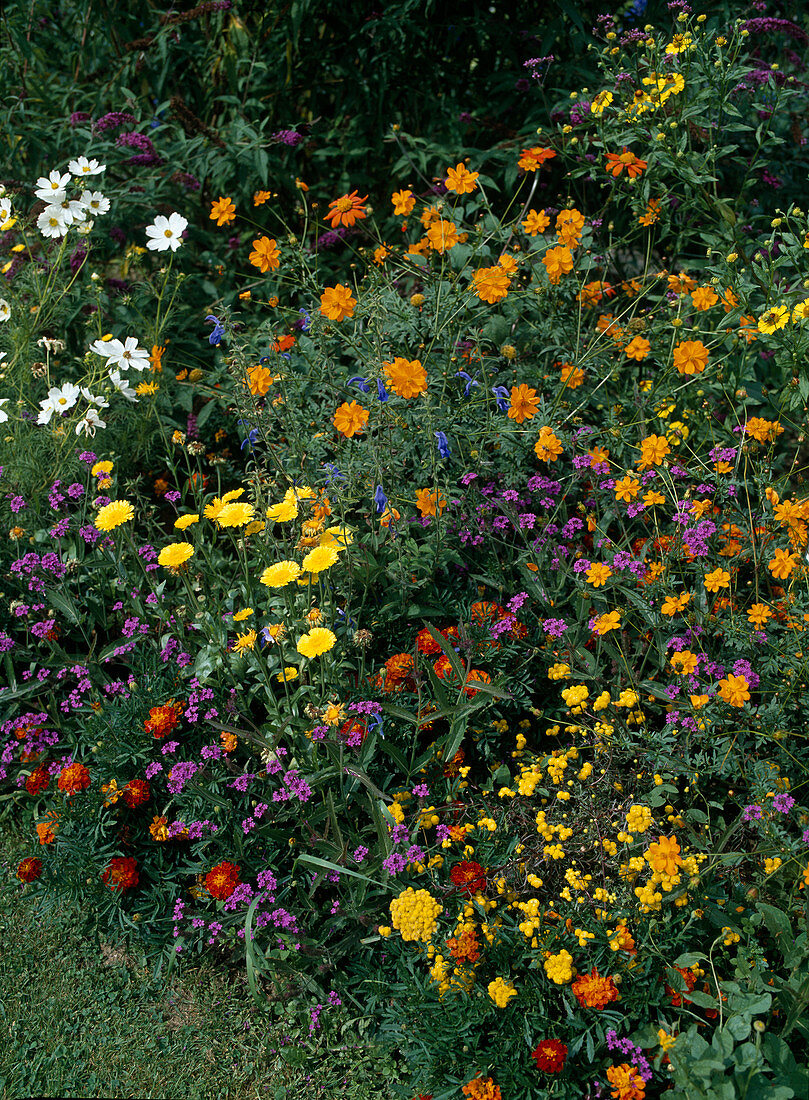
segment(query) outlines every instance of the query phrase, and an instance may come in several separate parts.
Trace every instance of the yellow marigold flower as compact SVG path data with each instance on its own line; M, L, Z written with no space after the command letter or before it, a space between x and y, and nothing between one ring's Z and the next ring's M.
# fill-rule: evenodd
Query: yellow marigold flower
M595 563L587 570L586 576L588 582L597 588L604 585L609 578L613 575L613 571L605 564Z
M279 267L280 255L276 240L263 236L253 242L253 250L249 256L249 262L263 274L271 270L275 270Z
M479 172L470 172L462 163L458 163L456 168L447 168L447 176L444 182L447 189L460 195L471 194L477 187L477 180L479 177Z
M661 464L671 451L668 439L664 436L660 436L653 434L641 440L641 455L637 463L638 468L642 471Z
M457 227L453 222L439 219L428 227L426 235L432 249L442 254L450 250L459 243L459 238Z
M730 573L720 567L704 576L704 583L705 587L709 592L714 593L723 588L729 587L730 581Z
M248 618L254 613L254 609L251 607L247 607L234 614L233 619L234 622L241 622Z
M345 319L352 317L358 300L352 296L350 288L338 283L334 288L327 287L321 296L320 312L328 319L335 322L340 322Z
M774 552L774 556L768 563L768 568L776 579L785 579L789 577L796 567L798 563L796 554L792 554L785 550L778 549Z
M225 506L232 501L236 500L244 493L245 489L241 488L236 490L232 490L222 496L222 498L216 497L204 508L204 516L209 519L215 520Z
M166 568L177 569L188 561L194 555L194 548L189 542L179 542L170 544L163 548L160 552L158 558L158 564Z
M255 513L254 505L238 502L231 502L224 505L214 520L219 527L237 527L244 526L253 520Z
M313 659L331 650L336 642L336 636L329 628L315 627L299 639L296 647L298 652L309 659Z
M210 218L216 221L217 226L223 226L235 220L235 206L230 197L220 197L218 200L212 203Z
M101 474L109 475L113 469L113 462L108 460L103 460L95 463L91 469L91 475L95 477Z
M534 236L545 231L550 224L550 219L546 215L544 210L538 211L532 210L521 224L527 235Z
M766 334L771 334L780 329L785 327L789 320L790 312L786 306L780 305L771 307L758 319L757 326L759 331Z
M558 953L549 955L544 961L543 965L547 976L550 980L559 985L566 984L572 980L574 973L573 958L567 950L563 949Z
M537 391L526 384L521 384L516 387L512 387L510 397L510 406L507 411L507 416L519 423L532 418L536 413L540 400L537 396Z
M418 941L429 942L436 931L438 918L443 911L441 904L429 894L427 890L421 889L417 891L409 886L390 902L392 925L401 934L403 939L410 942Z
M288 522L296 518L298 514L298 508L294 499L290 500L285 500L269 507L266 511L266 517L273 522Z
M487 985L488 994L499 1008L503 1008L507 1007L509 1000L517 995L517 991L511 982L507 982L502 978L498 976Z
M394 393L406 399L416 397L427 390L427 378L426 371L419 359L409 361L403 357L397 357L391 362L383 362L382 366L388 382Z
M269 588L282 587L299 577L302 569L296 562L289 560L283 560L266 568L261 575L260 582Z
M717 686L722 699L730 705L736 707L742 707L750 698L749 685L747 679L743 676L728 675L727 677L719 681Z
M183 530L195 523L199 523L200 517L198 513L190 513L179 516L174 523L174 527Z
M134 509L131 503L120 500L114 500L100 509L95 520L95 526L99 531L106 532L132 520L134 516Z
M393 193L391 200L394 206L394 215L406 216L411 213L415 205L415 198L410 190L404 190Z
M303 558L302 567L304 571L315 574L328 569L338 561L338 550L333 546L325 546L321 545L312 550Z

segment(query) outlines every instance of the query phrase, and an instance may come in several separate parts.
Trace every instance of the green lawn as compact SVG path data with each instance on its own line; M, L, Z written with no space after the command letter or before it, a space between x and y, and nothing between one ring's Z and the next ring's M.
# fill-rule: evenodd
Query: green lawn
M0 1093L4 1100L38 1096L57 1097L231 1098L235 1100L314 1100L339 1097L355 1100L382 1100L390 1095L386 1082L397 1074L394 1062L363 1040L361 1027L347 1017L340 1036L332 1029L327 1040L301 1046L301 1037L309 1034L307 1005L281 1002L262 1013L250 995L243 972L204 963L164 983L153 980L150 970L124 951L84 939L67 913L45 918L23 897L10 869L16 865L17 837L6 828L0 834Z

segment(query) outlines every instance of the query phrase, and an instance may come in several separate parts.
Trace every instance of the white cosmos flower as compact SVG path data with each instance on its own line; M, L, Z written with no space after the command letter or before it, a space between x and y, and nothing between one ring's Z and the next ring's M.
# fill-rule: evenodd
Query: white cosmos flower
M147 249L160 252L170 249L174 252L182 243L181 235L188 225L187 220L178 213L174 212L167 218L162 215L156 216L154 223L146 227Z
M1 226L12 217L12 208L10 200L6 199L2 199L0 202L0 226Z
M98 406L100 408L105 408L109 407L108 401L102 396L96 396L92 394L88 387L81 387L81 392L89 404Z
M86 218L86 211L80 200L64 198L60 203L52 204L62 211L62 217L65 224L67 226L83 222Z
M11 399L5 399L0 399L0 423L5 423L8 419L8 414L1 407Z
M42 211L37 220L37 227L45 237L54 238L59 238L65 235L67 231L67 225L64 219L62 208L58 205L49 205Z
M37 424L48 424L55 412L60 414L68 410L75 405L81 392L79 387L73 383L67 382L60 388L55 386L49 390L47 398L40 403L41 409L37 420Z
M98 216L106 214L110 208L110 201L100 192L92 192L89 190L84 190L79 201L89 214Z
M53 170L48 177L42 177L37 180L37 189L35 193L37 198L50 203L59 202L65 197L65 190L71 179L70 173L62 175L58 170Z
M11 309L8 301L4 299L0 299L0 322L5 322L9 320L11 313ZM5 358L5 353L3 353L1 358Z
M123 371L131 367L139 371L145 370L149 363L149 353L144 349L139 347L137 339L133 337L127 337L124 343L116 339L107 341L96 340L90 349L106 359L105 367L116 367Z
M105 171L107 165L100 165L97 160L88 161L87 157L82 156L69 162L68 169L71 174L76 177L91 176L99 174Z
M83 432L88 436L94 436L97 428L106 428L106 422L101 419L95 409L91 407L87 409L85 415L77 422L75 430L77 435Z
M137 402L136 391L130 384L128 379L122 376L118 371L113 369L109 371L110 380L115 388L128 400L133 402Z

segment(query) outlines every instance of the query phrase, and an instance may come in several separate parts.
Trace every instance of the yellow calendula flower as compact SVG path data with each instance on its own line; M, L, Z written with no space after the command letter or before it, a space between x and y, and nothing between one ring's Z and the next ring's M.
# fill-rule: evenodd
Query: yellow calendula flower
M131 503L120 500L111 502L100 509L95 520L95 526L99 531L106 532L134 519L134 509Z
M309 552L303 559L302 566L305 571L316 574L320 572L328 569L338 561L338 550L332 545L321 545Z
M174 527L183 530L195 523L199 523L200 517L198 513L188 513L177 518L174 523Z
M336 642L336 635L326 628L316 627L299 639L296 647L298 652L307 658L312 659L325 653L332 649Z
M194 555L194 547L188 542L171 543L162 549L158 557L158 563L165 568L177 569L189 560Z
M260 578L260 582L268 587L275 588L283 587L300 576L301 568L296 562L289 560L283 560L265 569Z

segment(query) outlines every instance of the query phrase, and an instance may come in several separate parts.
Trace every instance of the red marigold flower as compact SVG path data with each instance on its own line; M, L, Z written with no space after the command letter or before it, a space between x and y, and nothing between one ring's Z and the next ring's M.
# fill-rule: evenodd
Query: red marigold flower
M133 888L138 884L139 878L136 861L131 857L114 857L110 861L106 869L102 874L102 881L108 884L111 890L123 892Z
M170 699L167 703L150 709L149 716L144 722L144 727L147 732L151 732L156 739L162 739L179 724L184 704Z
M50 774L47 768L43 765L39 765L26 780L25 785L27 792L33 796L37 795L48 787L50 780Z
M425 627L417 634L415 641L416 647L420 653L427 655L433 655L441 652L441 648L434 638L429 629Z
M353 746L364 743L368 734L367 720L354 718L351 718L342 724L338 732L338 736L341 741L349 743Z
M123 800L127 807L134 809L148 802L151 796L151 791L149 783L145 780L137 779L129 781L124 788L123 793Z
M670 1003L675 1007L680 1007L685 1003L690 1003L690 999L685 995L685 991L676 991L667 982L665 985L665 992L670 998ZM675 966L671 968L675 970L683 977L687 991L691 991L694 987L696 983L696 977L690 969L686 969Z
M466 685L469 685L475 682L484 683L491 683L491 677L487 672L477 669L471 669L466 678ZM474 686L464 686L464 693L467 697L471 697L477 694L477 690Z
M450 873L450 878L454 885L460 888L463 894L471 898L476 894L484 891L486 887L485 869L478 863L473 861L462 861L453 867Z
M540 1042L532 1052L533 1057L539 1070L546 1073L560 1073L564 1067L568 1051L567 1045L556 1039L548 1039Z
M600 975L595 967L588 974L584 974L574 982L571 988L576 998L581 1006L602 1009L609 1003L617 999L620 994L612 978Z
M59 775L58 782L59 789L68 795L72 795L89 787L91 782L89 770L82 764L78 762L74 762L62 770Z
M224 861L211 869L205 877L205 885L210 894L218 900L225 900L231 896L240 883L240 867L228 861Z
M388 688L399 688L412 679L414 662L412 654L406 653L397 653L386 660L384 665L385 673L385 683Z
M42 869L42 860L36 857L28 857L21 862L16 873L17 877L24 883L29 883L40 877Z

